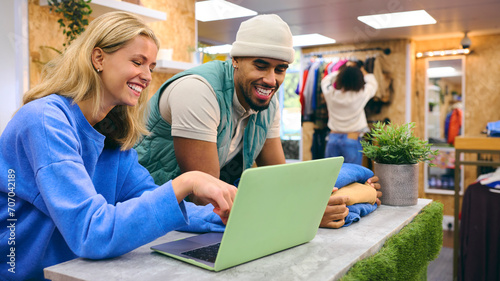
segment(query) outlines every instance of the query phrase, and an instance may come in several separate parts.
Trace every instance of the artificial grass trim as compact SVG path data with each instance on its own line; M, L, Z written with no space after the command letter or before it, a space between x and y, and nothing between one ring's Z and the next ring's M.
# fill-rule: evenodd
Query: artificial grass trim
M441 249L443 236L442 232L443 204L439 202L433 201L421 210L411 223L402 228L399 233L389 238L379 252L372 256L358 262L353 266L345 276L339 279L343 281L360 280L426 280L426 270L429 262L437 258Z

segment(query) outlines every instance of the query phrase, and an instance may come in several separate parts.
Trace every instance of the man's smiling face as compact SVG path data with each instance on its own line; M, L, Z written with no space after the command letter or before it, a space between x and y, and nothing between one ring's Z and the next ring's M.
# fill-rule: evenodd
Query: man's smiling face
M281 84L283 83L288 66L288 62L268 58L241 57L237 58L233 58L233 66L235 67L234 76L235 89L239 100L243 107L248 110L250 108L256 111L261 111L267 109L273 96L276 92Z

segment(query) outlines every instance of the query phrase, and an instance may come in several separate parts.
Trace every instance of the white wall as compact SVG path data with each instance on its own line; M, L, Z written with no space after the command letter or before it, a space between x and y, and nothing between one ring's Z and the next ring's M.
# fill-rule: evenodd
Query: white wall
M29 89L29 60L28 37L28 0L2 0L0 11L0 60L2 63L0 69L0 84L3 88L0 92L0 133L2 132L14 113L20 105L23 93Z

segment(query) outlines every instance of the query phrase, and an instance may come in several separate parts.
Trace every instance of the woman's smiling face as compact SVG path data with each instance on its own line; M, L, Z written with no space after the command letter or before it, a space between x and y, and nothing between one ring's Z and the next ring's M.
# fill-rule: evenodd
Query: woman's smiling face
M102 52L102 60L101 75L103 90L104 106L109 108L118 105L123 105L134 106L137 104L142 91L150 84L152 77L152 72L156 64L156 59L158 48L154 41L148 37L140 35L130 41L122 48L110 54Z

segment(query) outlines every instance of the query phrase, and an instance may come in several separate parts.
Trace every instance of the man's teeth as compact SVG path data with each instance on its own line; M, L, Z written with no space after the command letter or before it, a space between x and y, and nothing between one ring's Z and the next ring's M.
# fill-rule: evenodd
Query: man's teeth
M271 94L273 90L271 89L266 89L258 87L256 87L257 91L259 94L267 96Z
M130 88L137 92L141 93L143 89L143 88L137 85L129 84L127 84L129 88Z

